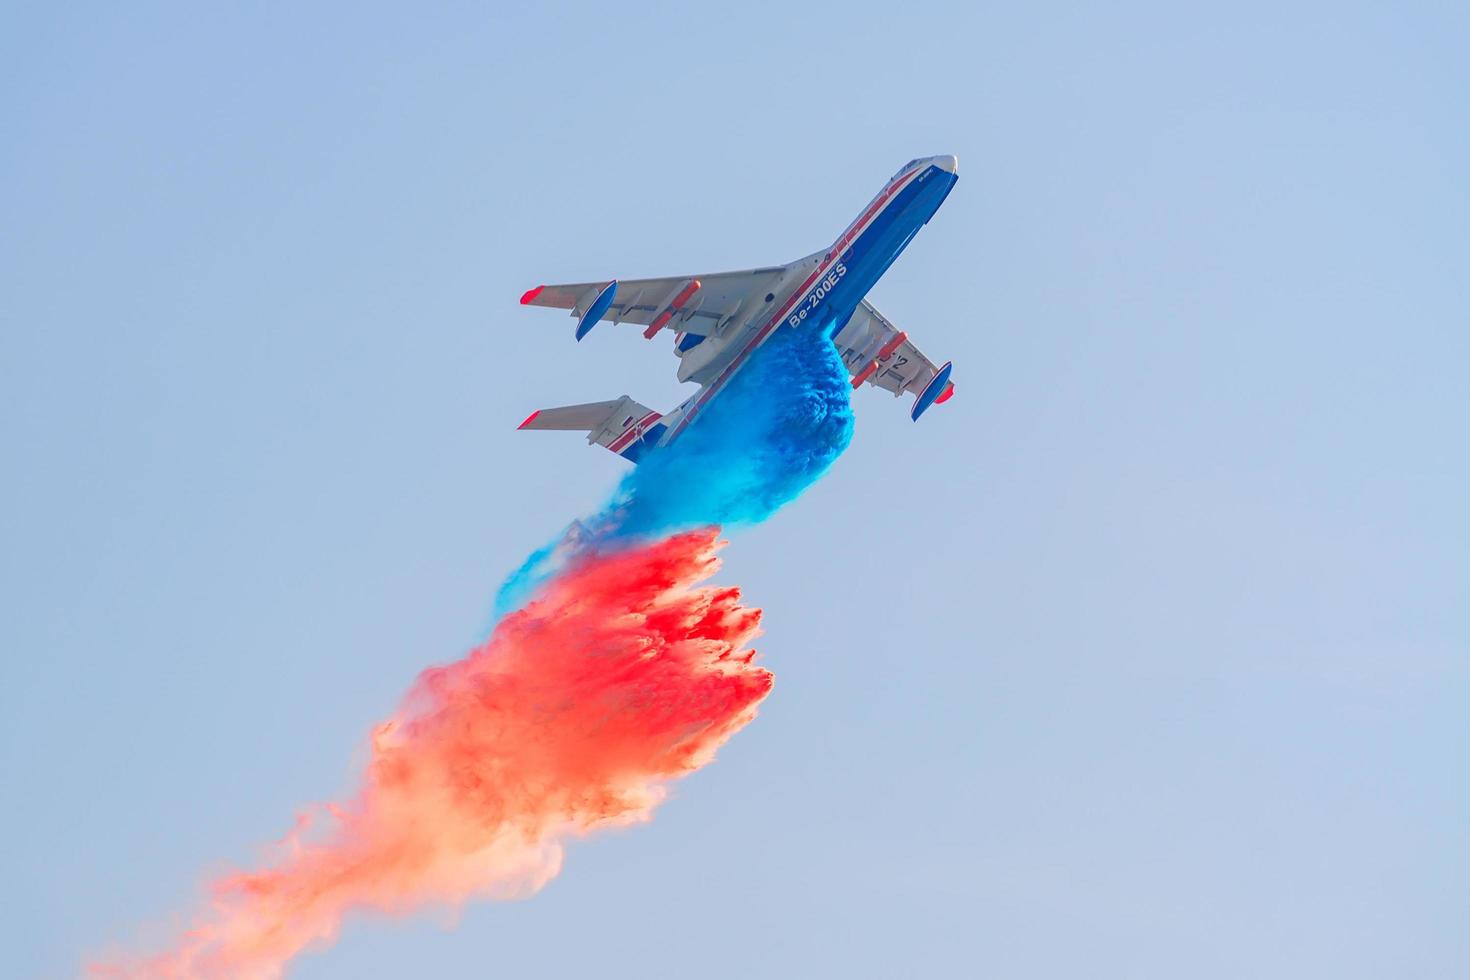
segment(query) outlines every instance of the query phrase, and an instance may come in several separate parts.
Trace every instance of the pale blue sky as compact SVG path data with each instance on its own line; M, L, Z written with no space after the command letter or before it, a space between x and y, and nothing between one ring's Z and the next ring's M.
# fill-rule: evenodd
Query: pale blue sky
M366 735L424 665L457 657L479 633L499 580L564 521L600 502L625 464L570 437L513 431L530 408L628 394L665 409L681 397L666 346L608 329L574 345L569 319L515 305L536 282L686 273L785 261L828 243L901 162L921 154L958 153L960 185L871 298L934 355L956 360L957 397L913 426L902 403L861 391L853 448L807 496L730 548L725 575L768 611L762 654L779 679L762 715L645 827L574 846L562 877L531 902L470 907L448 933L439 917L351 924L335 950L301 960L293 978L834 975L1042 978L1449 977L1470 975L1470 517L1468 20L1460 4L1011 5L844 3L544 8L250 5L8 3L0 12L0 534L1 943L7 976L67 976L85 952L132 940L191 904L202 876L285 831L296 806L347 790Z

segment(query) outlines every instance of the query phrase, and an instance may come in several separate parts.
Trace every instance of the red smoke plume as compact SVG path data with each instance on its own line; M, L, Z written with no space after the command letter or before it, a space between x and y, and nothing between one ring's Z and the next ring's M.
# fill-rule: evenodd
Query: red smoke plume
M535 892L559 871L565 837L648 819L667 782L707 764L724 741L753 718L773 679L746 646L758 632L760 610L741 606L737 589L700 586L718 568L716 530L703 530L624 552L585 560L545 586L538 599L503 619L488 642L458 662L422 673L393 719L376 728L362 788L351 802L323 807L325 825L314 831L303 816L272 866L213 882L211 907L173 948L155 957L93 965L92 976L273 979L306 945L333 939L346 912L363 908L401 914L427 903L459 903L476 896L513 897Z

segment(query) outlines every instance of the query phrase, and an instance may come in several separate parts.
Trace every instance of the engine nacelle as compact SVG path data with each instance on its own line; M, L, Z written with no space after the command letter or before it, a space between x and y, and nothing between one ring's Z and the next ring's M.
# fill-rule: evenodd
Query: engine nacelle
M708 336L703 341L679 354L680 360L676 376L680 382L694 382L703 384L713 379L724 366L732 352L729 338Z

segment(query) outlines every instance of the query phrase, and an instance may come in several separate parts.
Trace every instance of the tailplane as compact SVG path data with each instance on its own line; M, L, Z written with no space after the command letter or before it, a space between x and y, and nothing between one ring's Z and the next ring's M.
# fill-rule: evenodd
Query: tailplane
M531 414L518 429L586 431L588 443L600 445L636 463L646 451L657 444L665 429L661 414L626 396L614 400L539 410Z

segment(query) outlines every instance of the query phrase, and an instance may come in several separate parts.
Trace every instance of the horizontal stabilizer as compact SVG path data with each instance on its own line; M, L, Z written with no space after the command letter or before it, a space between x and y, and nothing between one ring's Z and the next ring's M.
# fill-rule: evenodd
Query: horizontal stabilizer
M532 413L518 429L581 431L586 432L589 443L597 444L636 462L647 449L657 444L665 429L661 415L627 396L614 400L539 410Z
M518 429L532 429L590 431L601 426L625 399L607 401L539 410L533 413L520 425Z

